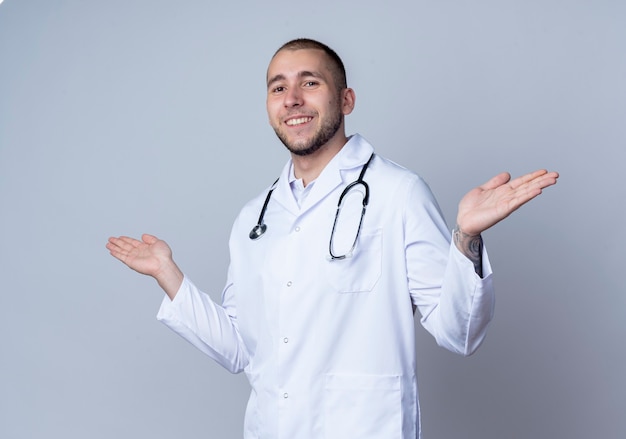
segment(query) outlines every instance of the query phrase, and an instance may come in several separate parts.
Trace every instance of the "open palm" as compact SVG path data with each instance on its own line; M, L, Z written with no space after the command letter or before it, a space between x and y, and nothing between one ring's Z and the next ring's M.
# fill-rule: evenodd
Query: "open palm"
M477 235L505 218L520 207L542 193L543 189L556 183L559 173L542 170L538 170L512 180L509 173L501 173L494 177L484 184L470 191L464 196L459 204L457 223L460 229L468 235Z
M166 261L171 260L172 254L171 249L165 241L159 239L152 235L144 234L141 241L136 239L124 236L117 238L113 237L109 239L106 248L111 252L109 253L132 269L142 274L157 277L162 270Z

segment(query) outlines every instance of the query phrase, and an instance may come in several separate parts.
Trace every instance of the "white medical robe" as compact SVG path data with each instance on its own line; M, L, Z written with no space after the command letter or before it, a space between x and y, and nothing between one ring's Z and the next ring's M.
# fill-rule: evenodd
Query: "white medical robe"
M473 264L450 243L450 234L430 189L419 176L376 154L363 177L371 191L358 242L352 256L341 260L329 260L329 242L339 196L346 185L355 180L374 149L362 136L354 135L317 178L302 206L298 207L288 181L290 162L285 166L265 212L266 234L256 241L247 236L259 217L267 190L246 205L234 223L230 241L230 266L222 304L215 304L186 278L173 301L165 297L157 318L233 373L245 370L252 387L244 428L244 439L414 439L420 435L419 405L417 392L413 305L420 312L422 325L433 335L440 346L467 356L481 344L493 313L494 295L488 258L483 251L483 279L476 276ZM357 187L348 197L333 241L337 252L348 251L358 227L362 198Z

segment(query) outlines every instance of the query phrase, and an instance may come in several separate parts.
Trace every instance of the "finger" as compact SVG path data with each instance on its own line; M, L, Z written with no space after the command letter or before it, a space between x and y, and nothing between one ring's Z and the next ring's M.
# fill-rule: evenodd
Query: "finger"
M558 173L554 172L548 172L545 170L539 170L521 177L522 183L512 180L511 185L514 189L515 198L513 203L516 209L541 194L544 188L556 184L558 177Z
M158 240L158 238L152 235L148 234L143 234L142 237L142 241L147 244L151 245L157 242Z
M536 184L543 188L554 185L557 181L560 175L556 172L549 172L543 176L538 180L537 180Z
M123 250L118 246L114 244L109 242L110 243L107 243L106 247L109 251L110 255L123 262L126 258L128 254L128 252Z
M113 248L119 248L123 243L120 238L116 237L110 237L108 240L106 247L110 249Z
M539 170L521 177L520 176L520 181L511 182L511 187L513 187L515 193L519 198L518 203L523 204L540 195L545 188L557 183L558 173L554 172L549 173L544 170Z
M493 177L487 182L480 186L481 189L486 190L494 189L505 184L510 180L511 176L508 172L503 172Z
M516 178L510 181L510 185L514 190L523 185L535 182L539 179L547 174L547 170L543 169L535 171Z
M142 243L136 239L124 236L122 236L118 238L113 237L109 239L109 242L116 246L119 250L128 252L136 247Z

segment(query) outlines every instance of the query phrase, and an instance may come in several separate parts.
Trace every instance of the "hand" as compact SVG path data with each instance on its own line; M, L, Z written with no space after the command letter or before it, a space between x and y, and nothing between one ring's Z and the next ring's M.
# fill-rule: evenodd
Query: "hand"
M151 235L144 234L141 241L128 237L123 236L118 238L113 237L109 238L106 248L111 252L109 253L132 269L142 274L157 277L162 268L168 261L172 259L172 253L170 247L163 241Z
M465 195L460 202L457 218L457 225L464 234L471 236L476 236L508 216L520 207L542 193L543 188L556 184L559 174L555 172L549 172L545 170L539 170L511 180L510 174L502 173L494 177L484 184L472 190Z
M166 242L152 235L144 234L141 241L133 238L123 236L118 238L113 237L109 238L106 248L111 252L109 253L132 269L142 274L154 277L167 294L173 299L182 282L184 276L172 259L172 251Z

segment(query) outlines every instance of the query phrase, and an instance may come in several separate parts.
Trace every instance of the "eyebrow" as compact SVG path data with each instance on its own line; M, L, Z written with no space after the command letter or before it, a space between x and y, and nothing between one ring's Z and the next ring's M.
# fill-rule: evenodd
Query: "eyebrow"
M324 79L324 77L319 73L320 72L304 70L306 71L301 71L297 73L298 78L312 77L320 79ZM267 82L267 87L270 87L273 83L287 79L286 78L286 76L282 74L278 74L270 78Z

